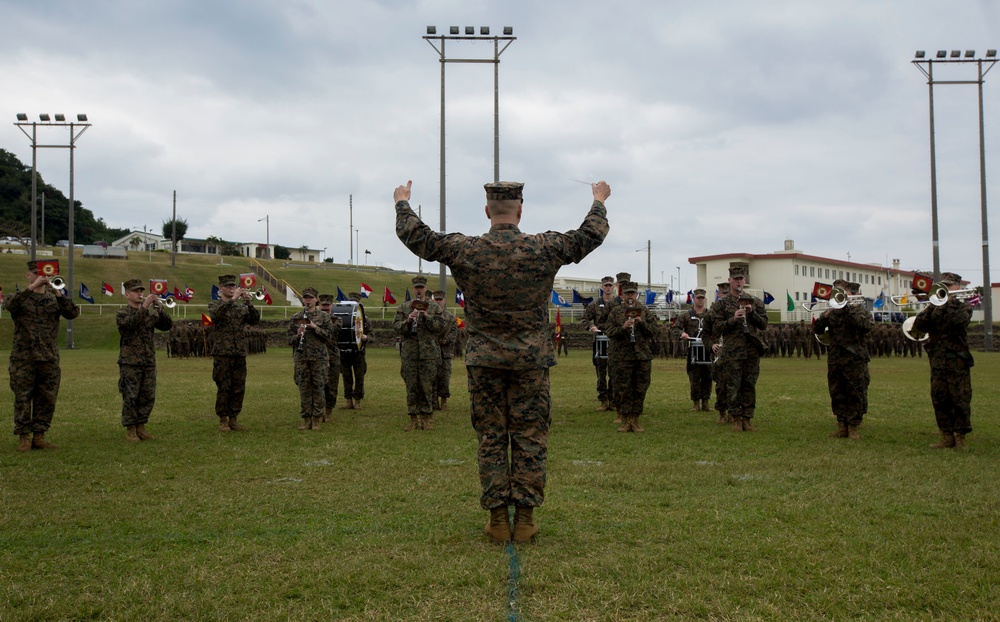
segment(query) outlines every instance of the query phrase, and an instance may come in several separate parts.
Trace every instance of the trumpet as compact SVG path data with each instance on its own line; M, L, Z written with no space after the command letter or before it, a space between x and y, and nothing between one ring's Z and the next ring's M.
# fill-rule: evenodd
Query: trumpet
M54 289L61 290L65 289L66 285L65 281L63 280L61 276L57 275L49 279L49 285Z
M965 301L977 295L978 291L973 288L961 289L952 291L948 289L947 285L940 283L936 283L932 289L932 292L928 300L933 306L941 306L947 303L950 298L955 298L962 301Z
M159 308L163 308L172 309L176 306L176 302L173 297L169 297L165 299L155 298L153 301L155 305Z
M849 305L865 305L866 301L863 295L850 295L842 288L837 287L833 289L828 306L833 309L841 309Z
M265 299L266 294L262 287L258 289L248 293L256 300L260 301Z

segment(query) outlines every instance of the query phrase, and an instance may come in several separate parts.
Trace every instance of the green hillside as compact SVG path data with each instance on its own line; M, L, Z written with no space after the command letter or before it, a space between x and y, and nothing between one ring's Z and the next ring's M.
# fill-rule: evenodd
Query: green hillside
M217 283L218 275L251 272L249 260L238 257L225 257L198 255L177 255L176 268L171 268L170 254L163 252L130 252L127 260L82 258L78 248L74 260L74 299L82 308L81 317L74 322L74 343L77 348L118 348L117 333L110 318L116 307L124 302L120 292L120 283L134 277L146 281L152 278L167 279L170 292L175 286L182 291L186 285L196 291L192 303L179 303L174 312L175 318L197 319L206 310L211 294L212 285ZM359 291L362 281L374 290L365 306L370 319L392 318L392 306L385 309L382 302L384 290L387 286L399 303L403 301L413 274L365 267L356 268L337 264L291 264L281 260L267 260L259 262L275 277L287 282L298 291L311 286L323 293L336 293L338 285L345 294ZM0 253L0 283L6 296L13 293L16 285L24 289L27 255ZM272 307L262 306L263 319L282 319L294 312L283 297L270 288L275 303ZM7 317L0 319L0 350L10 349L13 326ZM65 275L68 270L68 249L56 248L53 257L59 259L61 272ZM78 294L81 282L87 286L95 300L94 306L79 299ZM115 296L108 297L101 294L101 285L106 282L115 289ZM449 277L448 285L449 297L453 300L454 286ZM435 275L427 275L432 286L438 281ZM60 339L66 339L64 329Z

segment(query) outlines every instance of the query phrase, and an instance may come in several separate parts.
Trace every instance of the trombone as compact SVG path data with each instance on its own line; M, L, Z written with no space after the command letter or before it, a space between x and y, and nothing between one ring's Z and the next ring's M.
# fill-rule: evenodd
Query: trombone
M62 277L58 275L56 275L49 280L49 284L53 289L60 290L65 290L66 284Z
M176 301L173 297L169 297L164 300L160 298L155 298L153 301L155 305L159 308L173 309L176 305Z
M890 297L890 301L898 307L902 307L908 304L913 306L930 303L935 306L942 306L952 297L964 301L976 296L979 292L974 288L969 288L950 291L947 285L938 281L932 286L930 294L926 298L922 299L918 298L913 301L902 302L908 296L894 296Z
M264 300L266 295L262 287L249 293L254 299L260 301Z
M830 308L835 309L840 309L850 305L866 305L867 301L863 295L850 295L842 288L837 287L833 289L830 299L828 303Z

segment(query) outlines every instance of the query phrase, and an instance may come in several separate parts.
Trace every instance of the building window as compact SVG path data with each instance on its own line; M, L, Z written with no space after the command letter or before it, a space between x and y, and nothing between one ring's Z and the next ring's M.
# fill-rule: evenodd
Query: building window
M811 277L815 277L815 267L810 267L810 275Z
M876 283L880 286L882 285L881 276L878 276L878 283Z
M799 267L796 263L796 265L794 265L794 272L795 276L798 276L799 274Z

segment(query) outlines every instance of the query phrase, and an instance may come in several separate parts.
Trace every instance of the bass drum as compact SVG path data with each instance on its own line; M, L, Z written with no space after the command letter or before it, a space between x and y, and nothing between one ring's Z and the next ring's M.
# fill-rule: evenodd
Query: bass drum
M338 335L338 347L342 350L358 350L362 349L364 330L364 308L356 302L350 301L335 303L331 310L331 315L340 319L341 323L341 328Z

